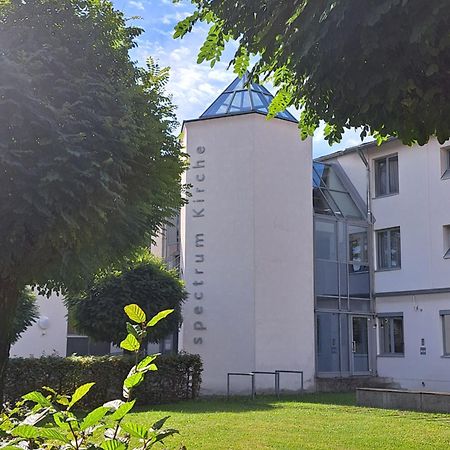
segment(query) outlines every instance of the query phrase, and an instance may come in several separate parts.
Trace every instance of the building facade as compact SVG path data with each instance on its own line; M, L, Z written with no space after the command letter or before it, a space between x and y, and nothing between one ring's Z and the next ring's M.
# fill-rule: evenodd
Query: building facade
M376 368L379 376L392 378L397 384L405 388L450 391L450 169L449 149L432 140L424 146L405 147L396 139L378 147L372 144L362 146L322 158L324 162L333 162L341 166L362 196L368 192L370 208L373 218L372 234L373 248L373 293L377 323L377 341Z
M304 388L314 390L323 381L381 379L401 388L450 391L450 150L433 140L423 147L406 147L394 139L378 147L371 142L312 161L312 141L300 141L296 119L287 111L267 121L268 105L273 97L264 86L246 82L245 77L234 81L198 119L185 121L183 127L184 145L191 162L183 180L191 187L188 203L156 240L152 251L165 259L170 267L178 267L190 295L184 306L184 322L177 339L160 345L199 354L204 362L203 394L225 393L228 372L303 370ZM70 354L76 339L88 338L67 334L66 312L60 300L41 299L43 321L30 328L12 350L12 355ZM300 388L298 375L285 375L282 388L296 390ZM233 392L249 392L249 379L233 379ZM273 377L260 375L257 381L258 388L270 390L273 386ZM104 351L83 340L89 351Z

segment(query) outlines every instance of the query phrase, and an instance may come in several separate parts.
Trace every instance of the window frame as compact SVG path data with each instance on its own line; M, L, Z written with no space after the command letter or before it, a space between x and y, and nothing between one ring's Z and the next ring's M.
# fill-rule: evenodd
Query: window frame
M445 318L446 316L450 316L450 310L441 310L439 312L441 320L442 332L442 339L443 337L442 346L443 351L442 353L444 357L450 357L450 348L446 350L446 340L447 334L445 330ZM449 332L450 334L450 330L449 328Z
M446 225L443 225L443 248L444 252L443 257L445 259L450 259L450 224Z
M401 270L402 266L402 258L401 251L402 247L401 242L401 226L397 226L393 227L375 230L376 259L376 271L384 271ZM387 267L381 267L380 262L380 254L379 241L381 233L387 233L388 252L391 256ZM399 236L399 264L396 266L392 266L392 240L391 235L394 230L398 230Z
M391 196L399 194L400 187L399 178L399 162L398 153L394 153L381 157L377 158L373 160L374 164L374 176L375 198L379 198ZM377 175L377 165L384 161L386 164L386 193L380 194L379 191L380 181ZM391 191L390 184L390 168L389 161L392 159L397 159L397 191Z
M399 312L395 312L393 313L378 313L378 327L379 331L378 335L379 343L379 347L378 356L383 357L405 357L405 348L404 325L404 320L403 313ZM395 352L395 339L394 324L394 320L401 320L402 326L402 340L403 352ZM393 351L387 352L385 351L385 347L384 334L381 332L384 328L384 324L382 327L382 322L387 320L389 324L389 345Z
M441 174L441 179L450 179L450 146L445 146L447 147L441 147Z

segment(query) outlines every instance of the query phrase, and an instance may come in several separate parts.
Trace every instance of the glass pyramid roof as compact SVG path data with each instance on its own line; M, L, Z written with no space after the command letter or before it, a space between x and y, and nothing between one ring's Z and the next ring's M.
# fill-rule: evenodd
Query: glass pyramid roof
M267 115L270 102L274 97L265 87L255 83L248 84L248 75L246 74L241 78L236 78L199 118L221 117L230 115L234 115L254 112ZM286 110L276 115L275 117L293 122L297 122L293 115Z

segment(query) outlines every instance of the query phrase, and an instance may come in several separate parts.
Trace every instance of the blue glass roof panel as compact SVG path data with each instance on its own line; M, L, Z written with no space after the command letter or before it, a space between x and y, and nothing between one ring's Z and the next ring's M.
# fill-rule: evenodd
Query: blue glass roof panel
M202 115L199 118L208 118L217 116L232 115L251 112L256 112L264 114L268 114L268 109L273 96L265 87L255 83L247 84L248 74L241 78L236 78ZM288 111L284 111L275 117L294 122L298 122Z

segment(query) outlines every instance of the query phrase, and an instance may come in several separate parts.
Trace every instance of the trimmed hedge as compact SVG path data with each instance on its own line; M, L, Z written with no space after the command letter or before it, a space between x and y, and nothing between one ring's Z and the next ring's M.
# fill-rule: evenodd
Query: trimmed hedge
M90 382L96 383L85 399L83 407L96 407L108 401L122 397L122 384L134 362L130 357L122 356L106 356L102 357L88 356L83 357L77 356L64 358L51 356L38 358L14 358L9 360L5 384L5 396L8 401L18 400L22 395L34 390L39 390L44 386L50 387L62 394L72 393L78 386ZM199 393L201 379L202 363L199 355L180 353L159 356L156 361L158 371L148 373L143 383L136 389L135 394L139 404L156 404L196 398Z

